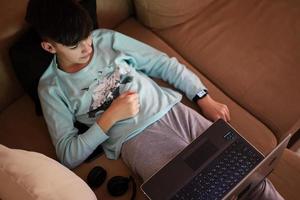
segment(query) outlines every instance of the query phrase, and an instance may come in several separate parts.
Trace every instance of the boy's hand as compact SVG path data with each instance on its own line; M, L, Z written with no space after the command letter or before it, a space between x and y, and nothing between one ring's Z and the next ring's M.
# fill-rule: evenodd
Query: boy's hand
M208 95L203 98L198 100L197 103L198 105L201 109L204 116L208 119L212 121L216 121L221 118L226 121L230 121L230 113L228 107L224 104L218 102L214 100Z
M135 116L139 111L139 97L137 93L135 92L127 91L125 92L115 99L107 110L110 114L110 115L114 117L115 122L121 120L129 118Z
M107 132L115 122L132 117L134 117L139 111L139 105L140 107L139 101L139 97L137 93L135 92L127 91L122 94L114 100L106 111L98 118L97 122L104 132Z

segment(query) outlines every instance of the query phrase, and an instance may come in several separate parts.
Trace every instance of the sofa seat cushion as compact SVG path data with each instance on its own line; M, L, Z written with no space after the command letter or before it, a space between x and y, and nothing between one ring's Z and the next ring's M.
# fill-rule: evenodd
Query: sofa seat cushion
M296 153L290 150L286 149L283 154L283 155L275 169L272 173L269 178L280 193L285 199L289 200L293 200L299 199L300 191L299 192L300 178L300 156Z
M190 19L178 25L164 29L153 30L193 65L197 68L224 92L268 126L276 135L278 139L282 138L286 131L299 119L300 113L300 84L299 80L300 66L300 9L299 2L294 0L265 1L239 0L228 1L224 0L213 1L204 9L200 11ZM152 1L147 1L149 5Z
M127 177L132 176L135 178L135 182L137 186L136 190L136 200L145 200L147 199L144 195L139 188L142 182L140 178L135 176L128 168L121 159L115 160L110 160L105 157L105 155L103 155L98 158L90 162L82 164L73 170L76 174L84 180L86 180L89 172L96 166L100 166L104 168L107 172L107 176L104 183L99 187L93 189L94 192L98 198L98 199L102 199L106 200L115 199L115 197L111 196L108 192L107 187L107 182L114 176L120 176ZM129 188L125 194L117 198L119 200L126 200L131 199L132 194L133 190L133 186L130 182L129 187Z
M24 95L9 106L5 110L0 113L0 139L1 143L11 148L16 148L26 150L39 152L52 158L56 158L54 147L52 143L43 117L39 117L35 114L35 110L34 103L28 95Z
M259 149L264 153L268 153L271 149L275 147L277 143L273 133L262 123L233 100L227 96L210 81L197 71L192 65L187 62L174 50L155 34L148 29L143 26L134 19L129 19L120 25L116 30L146 43L166 53L170 56L175 56L189 68L197 74L208 88L212 96L219 101L224 103L228 105L231 112L232 121L232 125L246 138L251 142ZM196 109L198 108L192 103L185 98L184 103ZM163 85L167 85L164 82Z
M84 181L77 176L71 171L56 161L39 153L21 150L7 148L6 146L0 144L0 199L20 200L18 199L27 200L36 200L40 199L47 200L79 200L83 199L90 200L96 200L96 196Z

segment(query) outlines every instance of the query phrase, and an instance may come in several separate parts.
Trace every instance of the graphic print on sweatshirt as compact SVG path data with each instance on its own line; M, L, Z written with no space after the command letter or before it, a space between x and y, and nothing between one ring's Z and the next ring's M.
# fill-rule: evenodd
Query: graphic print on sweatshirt
M96 79L94 84L92 84L88 90L90 90L92 94L92 101L89 110L88 115L91 119L92 118L96 117L97 113L101 111L103 112L104 111L111 105L112 101L120 95L120 91L119 89L121 84L125 84L131 82L133 78L127 74L131 73L130 72L130 67L126 64L128 63L122 63L117 66L113 72L106 74L106 75L102 80Z

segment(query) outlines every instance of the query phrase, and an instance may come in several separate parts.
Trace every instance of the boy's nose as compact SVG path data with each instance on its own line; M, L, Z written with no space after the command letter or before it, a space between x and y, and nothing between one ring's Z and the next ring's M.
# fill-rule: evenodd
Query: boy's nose
M92 48L91 45L92 44L88 41L84 41L81 43L82 47L82 53L90 52Z

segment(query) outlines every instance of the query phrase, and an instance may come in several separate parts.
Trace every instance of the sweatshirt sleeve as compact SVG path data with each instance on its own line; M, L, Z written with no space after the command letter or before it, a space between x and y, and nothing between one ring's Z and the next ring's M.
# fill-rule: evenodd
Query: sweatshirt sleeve
M195 95L201 90L206 88L197 76L184 65L178 62L178 61L175 57L169 58L166 54L159 51L153 48L148 45L129 37L117 32L114 32L114 39L113 46L114 50L120 51L126 54L130 58L128 62L137 70L141 71L149 76L162 79L175 87L185 93L188 98L192 100Z
M68 107L68 105L64 99L62 94L60 94L59 90L56 88L47 87L47 89L43 88L40 84L38 89L44 117L46 121L51 138L56 150L56 153L60 161L66 166L70 168L74 168L83 162L94 150L98 145L105 141L108 137L96 123L91 126L87 131L82 134L78 135L78 130L74 126L74 116L72 112Z

